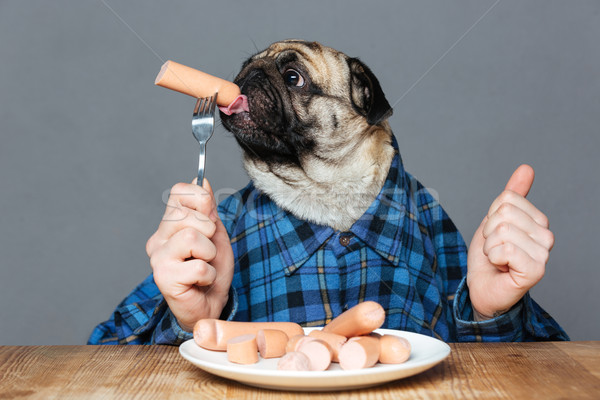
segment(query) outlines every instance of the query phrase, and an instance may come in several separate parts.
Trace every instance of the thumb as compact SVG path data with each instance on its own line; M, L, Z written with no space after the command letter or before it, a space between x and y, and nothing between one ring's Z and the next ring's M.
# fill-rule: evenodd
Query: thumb
M213 219L213 223L214 222L218 219L217 206L213 191L208 179L204 179L203 186L204 189L207 190L211 197L213 206L213 209L211 213L210 218Z
M515 170L506 185L505 190L510 190L515 192L525 197L527 195L533 184L535 173L532 167L526 164L522 164Z
M208 179L205 178L202 185L204 189L208 191L212 198L213 197L214 199L214 196L212 188L208 180Z
M203 183L203 189L207 191L210 196L212 204L212 209L210 214L209 217L213 222L215 222L219 219L217 211L217 206L213 191L208 179L204 178ZM196 185L197 183L197 178L193 178L192 184Z

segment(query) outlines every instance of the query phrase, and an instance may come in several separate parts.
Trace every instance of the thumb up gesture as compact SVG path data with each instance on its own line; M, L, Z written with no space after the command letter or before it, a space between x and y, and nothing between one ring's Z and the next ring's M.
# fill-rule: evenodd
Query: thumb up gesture
M540 281L544 274L550 251L554 243L554 235L549 229L548 218L533 205L526 197L533 183L534 171L529 165L522 165L515 170L503 192L495 199L474 235L469 247L467 283L476 320L488 319L506 312L521 299L528 290Z

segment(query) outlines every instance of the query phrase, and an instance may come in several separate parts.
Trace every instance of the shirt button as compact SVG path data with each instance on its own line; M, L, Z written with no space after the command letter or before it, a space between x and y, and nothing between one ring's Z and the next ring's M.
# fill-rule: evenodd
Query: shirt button
M348 246L350 243L352 236L350 235L341 235L339 239L340 244L343 246Z

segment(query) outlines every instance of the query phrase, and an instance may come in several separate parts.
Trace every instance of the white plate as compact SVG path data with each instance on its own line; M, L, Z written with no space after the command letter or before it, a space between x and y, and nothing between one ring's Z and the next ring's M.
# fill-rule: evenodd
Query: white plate
M260 359L258 363L250 365L235 364L228 361L226 352L209 351L200 347L192 340L185 341L179 348L180 354L187 360L207 372L253 386L271 389L305 391L348 390L366 387L408 377L424 371L438 364L450 354L450 347L445 343L434 338L419 334L403 331L384 329L379 329L375 331L381 334L391 334L404 337L410 341L412 349L410 359L402 364L377 364L371 368L356 370L342 370L337 363L333 363L327 371L280 371L276 369L279 358L271 359ZM304 328L307 334L312 330L321 328Z

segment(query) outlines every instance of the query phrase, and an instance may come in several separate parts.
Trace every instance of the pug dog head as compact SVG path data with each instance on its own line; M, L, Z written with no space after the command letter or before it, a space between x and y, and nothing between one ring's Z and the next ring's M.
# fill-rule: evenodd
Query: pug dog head
M391 132L387 119L393 112L376 77L365 64L338 51L315 42L287 40L275 43L246 60L234 81L248 98L249 111L231 115L221 114L223 126L233 134L244 151L244 166L257 188L268 195L280 206L299 218L345 230L362 215L381 189L392 159Z

